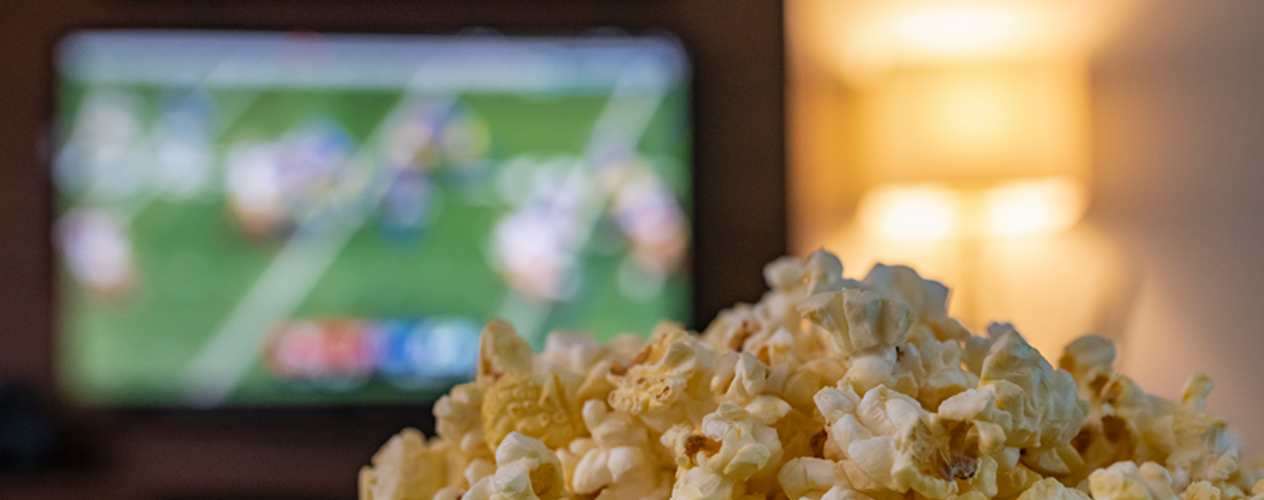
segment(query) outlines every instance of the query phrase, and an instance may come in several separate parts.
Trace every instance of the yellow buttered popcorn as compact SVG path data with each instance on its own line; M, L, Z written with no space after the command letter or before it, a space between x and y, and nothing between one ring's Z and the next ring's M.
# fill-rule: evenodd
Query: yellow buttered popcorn
M508 323L494 319L484 330L480 347L479 374L476 382L484 387L481 405L481 418L484 436L489 447L495 447L509 434L515 432L538 439L555 448L563 446L582 433L582 426L576 406L571 402L558 373L534 374L532 350Z
M861 280L845 278L838 257L821 250L802 260L785 256L764 268L769 289L760 301L723 310L700 336L672 323L661 323L648 338L626 334L603 346L583 332L553 332L537 355L506 321L492 320L483 331L476 380L455 387L435 404L436 436L428 440L412 428L392 437L360 472L360 500L1264 500L1264 461L1245 466L1227 422L1205 410L1212 380L1199 374L1191 378L1179 402L1150 395L1114 368L1116 349L1108 339L1086 335L1069 344L1054 365L1011 325L996 322L976 336L947 314L948 288L905 267L877 265Z

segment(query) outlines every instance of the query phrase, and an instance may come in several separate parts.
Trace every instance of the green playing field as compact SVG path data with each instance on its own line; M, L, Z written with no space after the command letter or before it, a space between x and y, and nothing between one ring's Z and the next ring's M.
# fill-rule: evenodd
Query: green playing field
M76 396L95 405L183 405L191 365L276 260L290 236L251 237L234 216L223 187L225 155L232 145L250 141L272 141L314 119L332 120L343 127L356 147L373 147L375 132L405 97L397 92L345 92L270 89L265 91L216 90L205 93L217 116L235 115L231 122L222 120L212 128L213 187L200 196L179 200L156 195L110 200L70 192L61 196L62 211L84 207L133 210L127 227L137 274L136 285L124 295L100 294L82 285L63 266L59 278L60 307L59 354L63 380ZM437 170L431 174L434 192L429 225L416 234L398 235L383 230L376 217L368 217L338 249L331 265L317 268L313 287L301 290L297 304L285 317L377 319L458 316L482 322L497 312L512 291L490 261L489 241L496 223L511 207L494 197L497 170L508 160L526 155L583 157L593 137L593 127L609 101L610 95L568 95L534 96L471 93L455 96L458 102L487 125L490 141L479 168L468 171ZM574 299L545 307L541 329L587 329L604 339L625 331L646 334L659 319L689 320L690 295L687 269L669 276L659 292L640 301L627 298L616 282L627 248L612 218L600 217L578 256L581 281ZM351 390L320 389L277 380L265 367L257 342L232 355L248 362L248 369L235 380L225 403L243 405L390 403L422 401L444 392L442 387L407 391L375 378ZM690 158L685 91L676 87L665 94L635 147L657 178L669 186L687 215L690 207ZM114 88L138 97L141 123L157 122L164 102L182 97L156 88ZM66 83L60 110L65 136L86 96L104 89Z

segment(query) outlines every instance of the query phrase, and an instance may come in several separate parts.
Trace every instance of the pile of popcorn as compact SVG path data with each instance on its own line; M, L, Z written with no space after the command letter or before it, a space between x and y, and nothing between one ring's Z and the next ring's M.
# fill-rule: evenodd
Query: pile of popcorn
M1085 335L1067 346L1056 369L1009 324L993 324L977 337L947 315L948 288L901 266L876 265L862 282L845 278L839 258L820 250L805 261L787 257L769 264L763 272L771 289L756 305L741 304L720 314L699 336L670 323L659 324L648 341L627 334L604 346L584 334L555 332L537 356L509 324L495 319L483 330L476 381L458 386L436 404L437 436L428 440L413 428L392 437L360 472L361 500L755 499L820 500L1236 500L1264 500L1264 469L1242 466L1225 421L1204 411L1212 381L1203 375L1193 376L1178 403L1150 395L1112 367L1116 351L1107 339Z

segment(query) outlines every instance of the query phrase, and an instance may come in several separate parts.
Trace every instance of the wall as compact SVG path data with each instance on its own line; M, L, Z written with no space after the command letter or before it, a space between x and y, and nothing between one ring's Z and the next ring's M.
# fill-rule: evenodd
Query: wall
M1112 237L1141 269L1138 294L1125 335L1122 368L1149 391L1170 397L1178 396L1186 378L1196 370L1215 378L1217 386L1208 407L1224 416L1248 441L1243 459L1264 454L1264 398L1258 388L1264 386L1264 373L1258 361L1264 356L1264 200L1264 42L1264 2L1157 0L1143 3L1133 19L1097 57L1093 70L1095 164L1094 201L1088 217Z
M974 329L991 320L1012 320L1047 357L1055 359L1066 342L1088 331L1114 338L1120 346L1120 367L1150 392L1178 398L1188 377L1196 371L1212 376L1218 385L1208 404L1245 438L1244 459L1264 455L1264 427L1257 424L1264 411L1264 371L1257 366L1264 351L1264 165L1264 2L1225 1L1143 0L1095 56L1091 67L1092 151L1091 205L1081 225L1062 235L985 245L975 251L983 264L978 280L962 279L960 250L939 243L879 247L849 225L859 196L857 169L847 141L856 134L847 112L854 103L847 88L814 51L822 48L809 28L825 1L795 0L787 2L789 49L788 110L790 249L800 255L824 246L840 253L849 276L863 275L872 262L913 263L925 274L954 288L953 315L977 316ZM967 301L968 289L980 287L990 295Z

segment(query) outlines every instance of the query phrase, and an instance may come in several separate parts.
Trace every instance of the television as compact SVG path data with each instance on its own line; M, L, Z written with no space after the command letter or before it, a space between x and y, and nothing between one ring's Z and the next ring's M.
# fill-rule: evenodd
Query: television
M671 35L504 36L483 32L442 36L117 29L76 31L63 38L56 51L56 102L52 157L55 198L55 367L59 384L77 403L98 408L218 408L377 405L429 402L474 374L481 326L491 317L506 318L538 350L551 330L588 331L600 342L628 332L645 335L659 320L690 321L693 206L691 60Z

